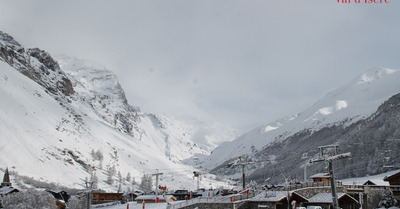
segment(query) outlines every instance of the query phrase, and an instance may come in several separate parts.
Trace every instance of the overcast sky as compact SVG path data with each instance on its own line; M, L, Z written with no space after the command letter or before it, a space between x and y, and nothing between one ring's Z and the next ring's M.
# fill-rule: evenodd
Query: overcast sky
M343 4L333 0L126 0L73 0L65 1L43 0L0 0L0 30L10 34L25 47L38 47L55 54L63 54L95 61L109 68L117 74L130 104L141 107L144 112L194 117L206 121L214 121L240 128L273 121L303 111L329 92L348 82L368 69L379 66L400 69L400 0L391 0L389 4Z

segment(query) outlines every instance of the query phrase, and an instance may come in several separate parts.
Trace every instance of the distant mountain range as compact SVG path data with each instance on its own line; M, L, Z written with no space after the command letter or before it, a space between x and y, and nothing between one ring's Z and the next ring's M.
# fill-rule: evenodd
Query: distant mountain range
M400 168L400 101L400 70L380 68L373 68L334 91L329 93L311 107L299 114L281 119L269 124L258 127L231 142L227 142L216 148L209 156L200 156L197 162L198 166L215 168L211 171L215 174L237 177L241 170L226 167L236 161L240 155L249 155L249 161L255 162L247 168L251 179L261 182L268 178L278 183L283 181L282 173L292 179L304 180L303 168L307 159L301 159L305 154L309 159L318 157L319 151L318 147L326 145L339 145L340 152L351 152L353 157L335 162L338 171L337 176L343 178L375 174L386 171L392 167ZM320 172L326 172L325 163L308 165L309 174Z

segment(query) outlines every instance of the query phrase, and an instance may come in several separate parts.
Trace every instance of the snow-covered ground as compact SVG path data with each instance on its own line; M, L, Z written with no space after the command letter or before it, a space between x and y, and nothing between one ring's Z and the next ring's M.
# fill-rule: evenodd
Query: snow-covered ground
M132 202L128 202L128 203L116 205L104 207L98 208L101 209L166 209L167 205L167 203L148 203L144 205L141 203Z

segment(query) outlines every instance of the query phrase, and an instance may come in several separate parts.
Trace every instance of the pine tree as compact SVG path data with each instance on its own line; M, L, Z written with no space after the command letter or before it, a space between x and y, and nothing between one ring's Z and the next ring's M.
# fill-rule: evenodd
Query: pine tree
M123 180L122 176L119 170L118 173L118 181L121 183Z
M98 182L99 180L96 174L96 172L92 172L91 175L91 179L90 179L92 183L93 181L93 189L97 189L98 187Z
M152 176L147 174L144 174L141 180L140 188L146 193L151 192L152 190L153 184L152 180Z
M378 206L381 208L389 208L395 206L397 204L397 200L394 198L393 193L390 189L388 190L386 190L382 195L381 201L379 202Z
M128 172L126 178L125 178L127 182L131 182L131 176L130 172Z
M113 176L115 175L116 169L114 165L113 167L109 167L108 170L108 174L106 182L107 183L111 185L114 183Z

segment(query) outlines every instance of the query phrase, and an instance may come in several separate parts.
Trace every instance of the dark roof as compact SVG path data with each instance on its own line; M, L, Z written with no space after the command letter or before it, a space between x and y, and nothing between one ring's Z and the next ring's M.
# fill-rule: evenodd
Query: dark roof
M47 192L56 193L68 193L66 191L57 189L52 189L54 190L46 190Z
M396 178L399 178L400 176L400 172L399 172L397 173L396 173L392 175L386 176L384 179L384 181L390 181Z
M65 191L57 189L53 189L55 190L45 190L54 196L57 200L62 200L66 202L70 199L71 195L70 195Z
M377 185L377 184L370 180L366 181L363 185Z

